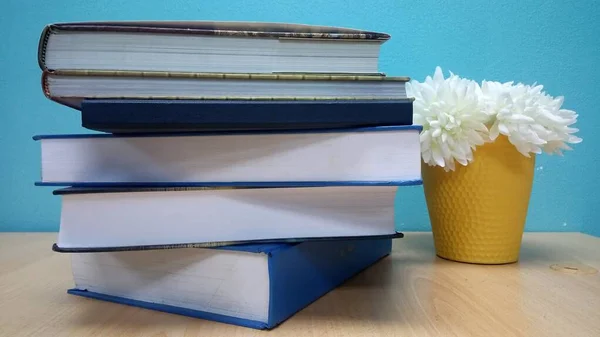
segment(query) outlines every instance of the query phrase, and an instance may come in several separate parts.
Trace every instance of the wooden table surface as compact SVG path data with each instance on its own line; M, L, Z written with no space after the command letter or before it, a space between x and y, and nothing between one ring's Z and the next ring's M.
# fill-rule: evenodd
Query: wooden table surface
M600 336L600 273L600 239L577 233L527 233L524 238L521 259L517 264L497 266L472 265L446 261L435 257L431 233L406 233L405 238L395 241L393 254L326 295L273 330L261 331L82 298L65 293L72 285L68 255L52 252L51 247L57 234L0 234L0 336L291 336L403 336L566 336L571 337ZM553 264L568 268L552 268Z

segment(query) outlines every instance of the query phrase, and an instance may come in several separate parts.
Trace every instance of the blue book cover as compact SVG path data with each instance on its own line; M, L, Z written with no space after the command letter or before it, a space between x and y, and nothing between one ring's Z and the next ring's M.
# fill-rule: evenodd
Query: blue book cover
M413 107L411 99L386 100L163 100L87 99L82 102L81 113L82 126L91 130L112 133L159 132L185 132L227 130L256 130L342 128L396 125L411 125L413 121Z
M74 275L76 287L67 291L71 294L133 306L257 329L272 329L358 273L390 254L392 246L392 239L313 241L296 243L251 244L205 249L198 248L129 252L114 252L87 254L72 254ZM142 277L151 277L153 282L149 282Z

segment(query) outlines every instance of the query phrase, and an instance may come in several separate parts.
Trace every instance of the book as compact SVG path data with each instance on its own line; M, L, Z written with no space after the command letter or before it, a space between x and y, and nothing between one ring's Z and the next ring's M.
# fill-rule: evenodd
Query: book
M132 247L143 247L147 249L157 249L165 246L209 243L333 238L364 237L396 234L394 206L395 196L398 186L311 186L244 188L222 187L141 188L64 188L52 192L61 198L60 224L55 251L95 251L126 250Z
M94 99L84 99L81 105L81 127L96 131L114 133L159 132L165 133L176 132L270 130L277 129L281 130L349 128L402 125L413 125L413 110L412 99L385 100L274 100L270 101L256 100L162 100Z
M77 109L81 109L81 103L84 98L127 99L179 99L262 100L294 100L407 99L406 84L410 79L408 77L377 75L333 74L271 74L249 73L203 73L93 70L59 70L55 71L44 71L42 75L42 91L47 98L61 104Z
M91 70L113 70L193 72L257 72L261 73L294 72L377 73L378 61L381 45L391 37L387 34L358 29L301 24L266 22L188 21L112 21L108 22L70 22L49 24L43 29L39 39L38 64L42 70L63 70L68 69Z
M59 253L88 253L111 252L131 251L152 250L178 249L187 248L216 248L230 246L248 245L281 244L288 244L304 242L334 241L353 240L395 239L404 237L403 232L396 232L392 234L370 235L366 236L362 235L355 235L328 237L325 236L321 237L285 238L267 239L254 239L227 241L208 241L192 243L164 244L125 246L101 247L60 247L56 242L52 246L52 250Z
M111 134L79 134L34 136L41 146L41 176L38 185L55 186L194 186L276 186L300 184L363 184L396 185L421 180L421 162L419 137L420 125L340 129L250 131L187 133L152 133L119 135Z
M292 244L242 245L210 249L197 248L124 252L84 253L71 254L73 275L75 286L68 290L69 294L105 301L256 329L273 329L306 307L359 273L367 269L390 254L392 244L391 239L349 240L326 242L305 242Z

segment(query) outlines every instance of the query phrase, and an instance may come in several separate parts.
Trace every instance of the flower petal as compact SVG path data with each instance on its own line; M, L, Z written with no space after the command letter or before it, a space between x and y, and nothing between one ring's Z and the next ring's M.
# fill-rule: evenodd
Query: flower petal
M507 125L503 123L499 123L498 125L498 129L501 134L505 135L509 135L510 133L510 131Z
M437 148L433 148L432 151L432 156L435 163L439 166L444 167L445 165L445 164L441 151Z
M489 137L492 141L496 139L499 135L499 128L498 126L500 122L497 120L496 120L490 129L489 133Z

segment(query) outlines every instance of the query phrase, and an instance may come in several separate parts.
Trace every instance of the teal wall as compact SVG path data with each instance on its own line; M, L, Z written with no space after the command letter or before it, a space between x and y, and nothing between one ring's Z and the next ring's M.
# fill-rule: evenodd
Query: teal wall
M63 0L1 0L0 5L0 29L3 41L0 45L0 106L2 110L0 128L0 231L57 231L59 216L59 198L51 196L51 189L32 186L39 173L39 145L31 140L33 134L81 132L77 112L47 101L41 94L36 52L39 33L46 23L60 21L160 19L285 21L303 23L347 26L389 32L393 38L384 45L380 69L390 75L407 75L420 80L434 71L436 65L479 81L483 79L510 80L544 84L549 94L566 96L565 106L580 112L580 135L585 140L563 158L543 156L539 158L527 229L533 231L585 231L600 235L600 225L593 217L593 209L600 203L597 193L599 184L594 171L598 165L600 135L597 131L600 117L596 102L600 88L600 42L600 5L595 1L473 1L425 0L417 1L385 0L358 1L348 0L312 1L250 0L243 1L135 0L85 1ZM398 227L402 230L430 230L421 187L402 189L398 196Z

